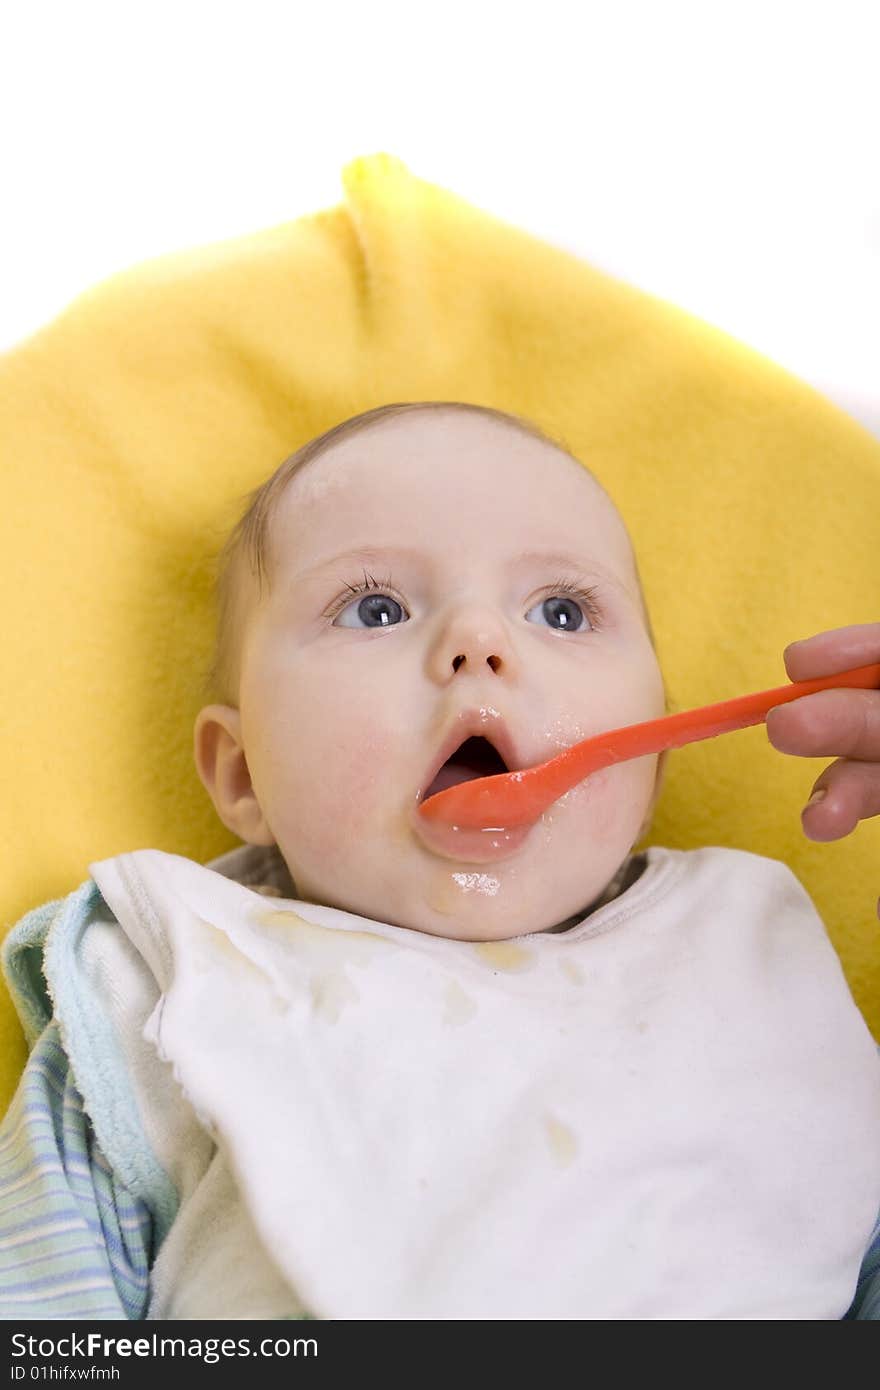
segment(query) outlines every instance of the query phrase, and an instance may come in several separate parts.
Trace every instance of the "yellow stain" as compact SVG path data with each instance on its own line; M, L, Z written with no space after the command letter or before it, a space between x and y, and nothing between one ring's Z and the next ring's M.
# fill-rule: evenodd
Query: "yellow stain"
M288 993L279 982L276 972L266 968L263 963L249 954L246 943L238 943L232 939L224 928L206 919L195 918L197 925L211 932L210 957L213 962L218 956L225 956L232 961L239 977L243 979L249 973L252 980L257 979L261 986L269 991L268 1003L273 1012L285 1013L289 1005ZM203 973L211 969L205 962L196 964L196 969Z
M461 987L455 980L449 982L445 994L445 1010L443 1018L444 1023L454 1025L460 1025L470 1020L476 1012L477 1006L474 1000Z
M305 958L323 961L342 959L362 965L383 950L398 949L395 944L378 935L365 932L333 929L309 922L294 912L268 908L253 913L254 922L291 949Z
M271 940L306 976L299 987L308 990L315 1014L328 1023L335 1024L346 1006L359 1002L361 994L346 972L353 966L366 967L373 959L399 947L380 936L358 931L336 930L306 921L295 912L263 906L252 915L252 920L263 936Z
M484 942L475 945L475 952L494 969L517 972L533 968L535 961L533 955L523 947L508 941Z
M574 1159L578 1151L578 1143L575 1135L571 1129L550 1113L546 1112L544 1118L545 1131L550 1149L555 1162L561 1167L568 1167Z
M332 1024L337 1022L345 1005L356 1002L360 997L358 990L341 969L324 976L313 976L309 986L315 1012Z
M196 922L200 927L207 928L211 934L210 951L212 960L221 955L230 958L238 969L248 970L259 976L263 982L272 982L270 974L237 943L231 939L224 928L206 919L196 918Z

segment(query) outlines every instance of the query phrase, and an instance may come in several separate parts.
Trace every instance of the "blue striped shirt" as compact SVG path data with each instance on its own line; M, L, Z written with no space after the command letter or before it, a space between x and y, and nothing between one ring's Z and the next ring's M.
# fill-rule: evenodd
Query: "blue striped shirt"
M152 1217L146 1206L117 1181L98 1145L54 1023L47 1026L35 1045L0 1132L0 1317L7 1319L141 1319L145 1315L149 1291L149 1272L152 1256Z

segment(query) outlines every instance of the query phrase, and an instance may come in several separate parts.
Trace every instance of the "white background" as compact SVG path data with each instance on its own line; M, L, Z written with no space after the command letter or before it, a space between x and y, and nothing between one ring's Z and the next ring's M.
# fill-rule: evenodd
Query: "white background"
M415 173L714 323L806 379L880 435L880 88L877 1L696 0L548 0L523 5L434 0L293 3L99 0L6 0L0 24L0 350L8 347L48 320L91 283L147 257L260 229L341 201L340 168L355 156L387 150Z

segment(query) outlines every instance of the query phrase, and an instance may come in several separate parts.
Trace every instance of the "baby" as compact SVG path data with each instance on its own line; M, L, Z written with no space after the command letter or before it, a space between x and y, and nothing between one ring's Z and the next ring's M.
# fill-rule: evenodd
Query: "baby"
M458 833L424 819L419 802L461 779L531 766L600 731L664 714L665 690L632 545L613 501L582 464L530 423L483 407L433 402L381 408L346 421L290 457L254 496L221 557L217 651L194 733L195 765L222 822L244 845L206 866L155 850L137 851L95 864L78 892L27 915L6 940L6 973L34 1051L4 1126L4 1318L824 1318L880 1316L880 1060L808 895L784 864L724 848L638 851L662 785L663 757L641 757L590 776L523 830Z

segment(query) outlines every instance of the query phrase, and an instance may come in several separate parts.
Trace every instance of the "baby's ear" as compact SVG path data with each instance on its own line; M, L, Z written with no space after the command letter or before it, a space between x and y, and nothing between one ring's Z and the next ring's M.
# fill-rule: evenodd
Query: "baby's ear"
M253 787L242 742L240 712L232 706L215 704L204 707L197 715L194 728L194 758L197 771L223 824L246 843L258 845L274 845L276 841L264 818Z

